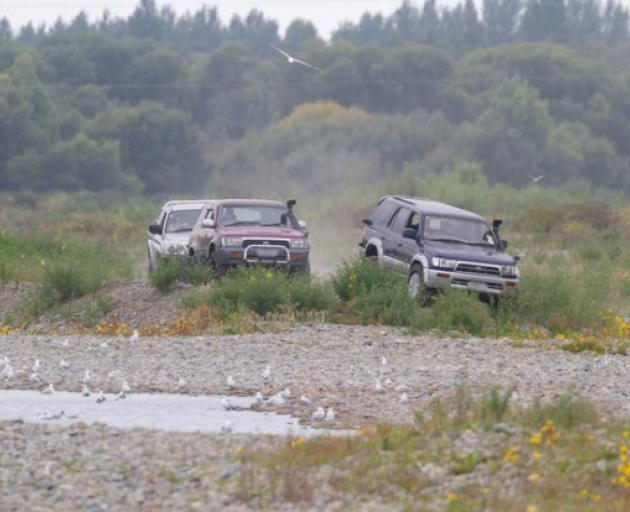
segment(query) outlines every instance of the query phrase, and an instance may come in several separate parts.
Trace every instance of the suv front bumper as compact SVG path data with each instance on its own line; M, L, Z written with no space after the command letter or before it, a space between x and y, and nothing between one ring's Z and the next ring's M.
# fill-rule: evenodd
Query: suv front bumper
M222 247L218 249L219 262L225 267L256 266L285 268L291 270L296 270L308 268L309 262L309 250L291 250L281 246L251 246L244 248L237 247L233 248Z
M518 278L507 278L438 269L429 268L424 271L425 286L432 288L446 288L450 287L454 288L467 290L472 292L499 295L510 295L518 293Z

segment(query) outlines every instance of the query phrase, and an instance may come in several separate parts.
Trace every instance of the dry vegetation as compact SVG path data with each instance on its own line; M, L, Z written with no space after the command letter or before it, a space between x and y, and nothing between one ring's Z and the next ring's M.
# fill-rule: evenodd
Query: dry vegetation
M336 493L356 496L359 500L380 499L383 503L401 503L406 511L445 510L451 512L501 510L529 512L559 509L561 496L563 511L625 510L630 506L628 450L629 431L624 423L600 418L594 408L583 400L565 396L546 404L536 402L523 409L510 404L511 391L503 392L496 390L482 397L472 397L465 388L460 388L451 400L435 401L424 411L416 413L416 423L411 426L380 425L362 430L352 437L339 436L288 439L277 449L239 449L239 457L243 465L239 482L232 491L240 500L263 507L289 502L312 503L322 488L332 488Z

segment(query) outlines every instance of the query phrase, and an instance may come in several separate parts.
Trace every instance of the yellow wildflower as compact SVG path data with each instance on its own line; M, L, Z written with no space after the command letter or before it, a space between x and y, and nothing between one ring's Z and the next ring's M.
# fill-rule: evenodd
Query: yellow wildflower
M528 480L533 483L537 483L540 479L540 475L538 473L534 473L530 475L529 474Z
M459 498L459 497L456 493L452 492L448 492L450 493L447 493L447 498L449 502L454 502L458 500Z
M511 447L507 452L505 456L504 457L504 461L509 462L517 461L520 458L519 447Z

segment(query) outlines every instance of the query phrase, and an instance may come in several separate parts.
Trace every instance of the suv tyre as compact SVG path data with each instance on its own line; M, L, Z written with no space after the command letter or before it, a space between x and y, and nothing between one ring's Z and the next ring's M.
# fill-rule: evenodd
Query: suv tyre
M209 256L209 262L215 278L218 279L222 278L226 274L226 270L225 266L220 263L219 257L217 252L213 250Z
M409 275L408 282L408 292L410 298L416 300L420 300L425 293L424 278L424 274L422 266L418 264L414 264L411 268Z

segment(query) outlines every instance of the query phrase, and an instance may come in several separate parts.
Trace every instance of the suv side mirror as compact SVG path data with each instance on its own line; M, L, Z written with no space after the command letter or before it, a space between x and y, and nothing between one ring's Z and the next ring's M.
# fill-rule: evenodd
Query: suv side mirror
M508 241L506 240L501 239L500 242L500 246L502 250L506 251L508 247Z
M215 221L212 219L204 219L201 224L202 228L213 229L215 226Z
M157 235L161 235L163 234L163 230L161 225L159 224L153 224L149 226L149 233L152 234Z
M363 222L366 226L373 226L373 221L370 219L364 219Z
M298 223L300 227L302 230L306 230L307 226L307 225L306 221L302 220L299 220Z
M405 228L403 232L403 238L407 239L416 240L417 234L417 230L413 228Z

